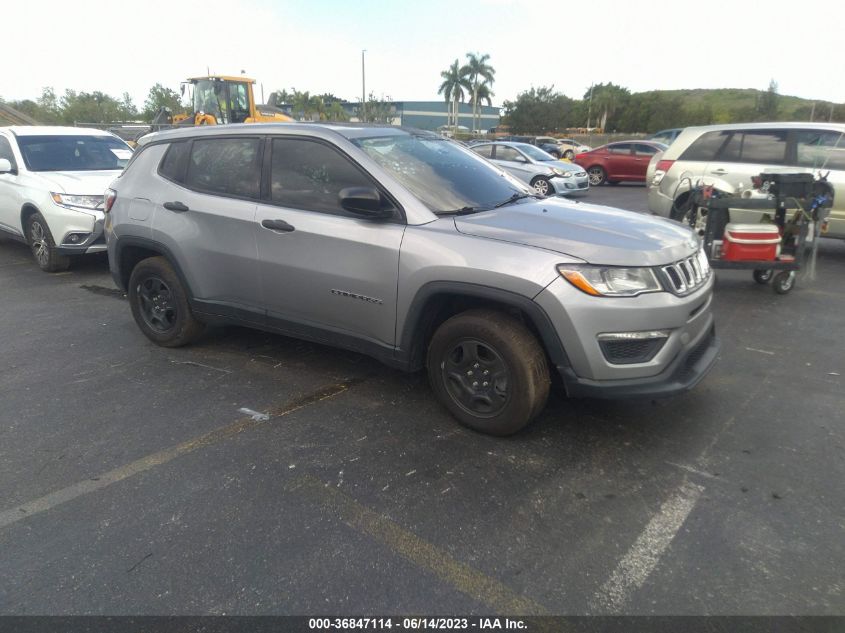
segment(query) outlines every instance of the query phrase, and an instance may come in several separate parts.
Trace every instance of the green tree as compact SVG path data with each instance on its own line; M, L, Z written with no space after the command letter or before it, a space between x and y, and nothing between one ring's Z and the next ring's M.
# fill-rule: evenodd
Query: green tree
M467 64L463 67L462 72L468 79L471 87L473 111L473 131L477 131L479 122L480 122L478 102L478 95L481 85L486 83L491 88L495 77L495 69L487 63L490 58L489 54L466 53L466 56L468 60Z
M61 99L62 122L70 125L90 123L98 124L116 121L121 118L121 109L120 102L116 99L99 91L95 91L91 93L83 92L77 92L68 88Z
M55 123L61 120L61 112L58 99L52 87L43 87L41 96L37 100L39 112L38 120L45 123Z
M577 122L580 115L580 109L576 102L562 94L555 91L553 86L533 88L518 95L515 102L505 101L503 105L505 112L503 121L514 133L543 134L563 131Z
M150 90L144 104L142 116L145 121L151 121L158 111L163 107L169 108L173 114L183 111L180 94L173 90L164 86L157 82Z
M438 89L438 94L442 94L449 107L447 118L447 125L453 125L455 131L457 131L459 111L459 102L464 101L464 91L470 92L471 88L469 81L457 58L447 70L441 72L440 74L443 81Z
M372 91L368 96L364 118L365 122L388 124L392 124L396 114L396 108L392 100L389 96L383 96L377 99Z
M121 121L133 121L137 119L139 115L138 111L133 102L128 92L124 92L119 103L119 117Z
M776 121L778 116L780 98L778 92L778 83L773 79L771 79L767 90L759 97L757 109L758 118L769 121Z
M590 99L590 94L592 91L591 106L592 114L598 117L599 127L605 130L608 128L608 122L613 120L614 115L618 112L624 109L630 93L628 89L609 82L594 85L591 89L585 93L584 99Z

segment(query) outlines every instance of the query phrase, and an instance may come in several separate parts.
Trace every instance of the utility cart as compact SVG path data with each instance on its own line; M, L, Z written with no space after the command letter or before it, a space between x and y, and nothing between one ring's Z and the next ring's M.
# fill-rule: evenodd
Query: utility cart
M818 238L827 229L827 218L833 199L833 190L824 176L818 179L807 173L763 173L753 179L753 187L738 194L721 191L711 186L699 184L692 189L683 208L677 209L673 216L689 224L701 237L712 268L752 270L754 280L762 285L772 281L774 292L785 295L793 288L797 273L806 264L808 257L814 257ZM731 223L730 209L760 211L760 220L756 223Z

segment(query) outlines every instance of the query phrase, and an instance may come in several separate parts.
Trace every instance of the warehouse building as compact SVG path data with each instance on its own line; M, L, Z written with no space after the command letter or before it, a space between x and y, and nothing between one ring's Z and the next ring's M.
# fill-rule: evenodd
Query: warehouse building
M442 101L397 101L392 103L394 114L393 124L434 131L447 125L448 117L448 110L452 105ZM484 131L498 126L500 118L500 107L481 105L480 110L480 118L479 129ZM459 110L458 125L470 130L473 126L472 115L472 105L468 103L459 103ZM361 102L346 102L341 104L350 116L352 121L356 121Z

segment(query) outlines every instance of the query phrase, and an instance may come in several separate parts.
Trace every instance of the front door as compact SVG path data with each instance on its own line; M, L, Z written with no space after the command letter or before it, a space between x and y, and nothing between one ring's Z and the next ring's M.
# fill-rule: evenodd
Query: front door
M530 164L526 158L517 150L513 147L496 144L493 162L523 182L530 184L533 174Z
M386 350L394 347L399 253L405 226L404 221L362 219L343 210L339 203L339 192L348 187L371 187L377 184L347 156L329 143L292 137L276 137L269 144L269 177L256 217L262 285L270 324L346 346L357 347L358 343L374 345Z

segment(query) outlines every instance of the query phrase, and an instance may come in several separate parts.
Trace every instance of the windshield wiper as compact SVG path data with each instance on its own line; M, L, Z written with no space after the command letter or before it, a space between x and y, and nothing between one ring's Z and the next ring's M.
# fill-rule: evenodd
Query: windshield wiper
M478 212L490 210L485 207L478 207L466 206L459 209L440 211L435 212L438 215L467 215Z
M507 199L493 206L494 209L502 207L522 199L532 197L537 197L536 194L522 193L515 193Z

